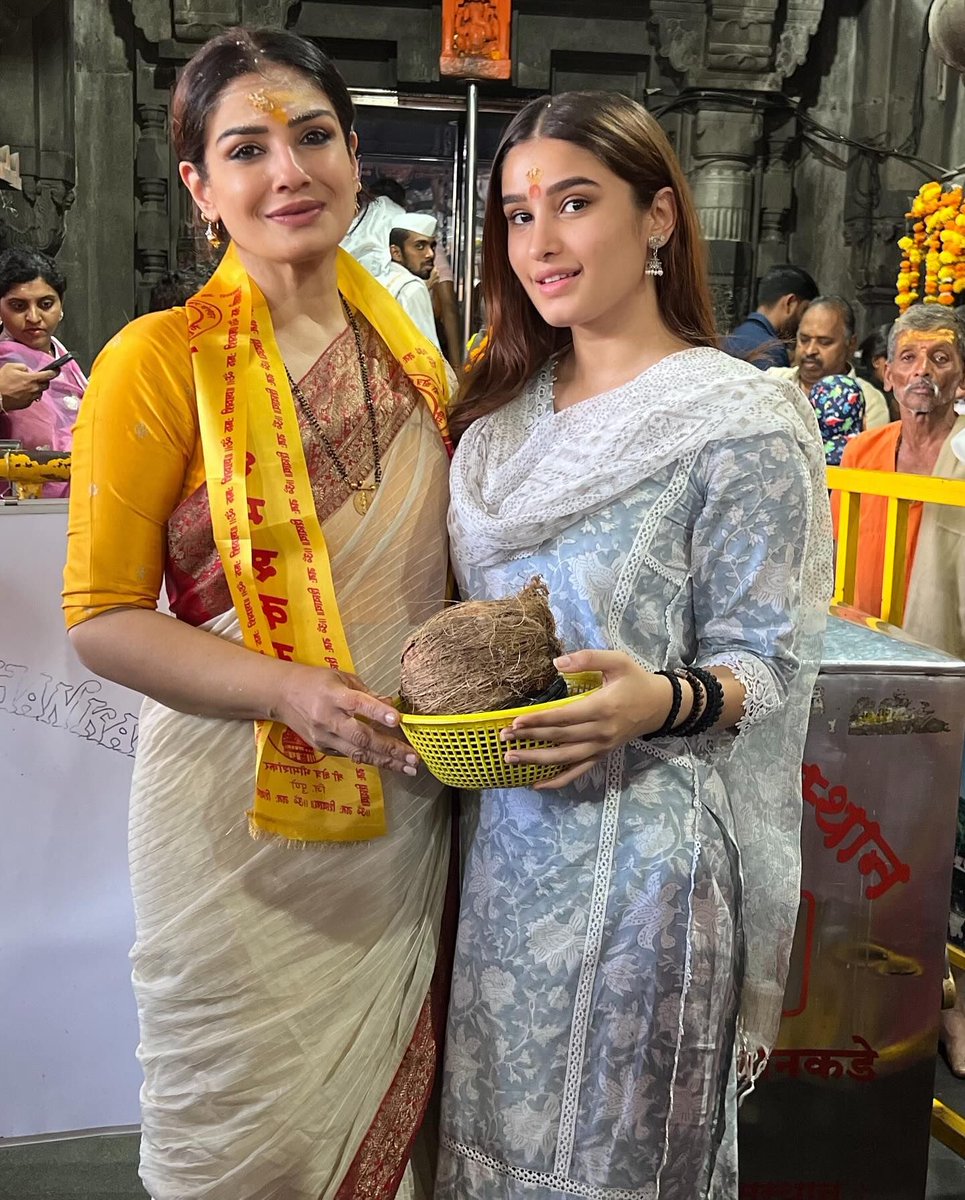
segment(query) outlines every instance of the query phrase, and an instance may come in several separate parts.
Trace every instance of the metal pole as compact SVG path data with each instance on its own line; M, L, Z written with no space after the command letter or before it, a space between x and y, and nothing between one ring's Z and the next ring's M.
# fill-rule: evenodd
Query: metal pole
M462 275L463 291L463 340L466 345L472 335L472 304L475 279L475 253L477 166L478 83L470 82L468 86L466 113L466 150L464 180L463 261Z
M460 197L460 185L464 154L464 144L459 135L459 120L452 122L454 141L452 167L450 240L447 248L451 256L454 278L454 284L457 296L461 294L462 261L463 257L462 244L462 219Z

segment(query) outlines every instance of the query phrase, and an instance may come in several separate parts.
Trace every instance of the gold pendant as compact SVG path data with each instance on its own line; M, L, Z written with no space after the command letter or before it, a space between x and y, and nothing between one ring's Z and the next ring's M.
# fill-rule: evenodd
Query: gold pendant
M376 485L372 485L354 490L353 503L356 510L361 516L366 514L373 500L376 489Z

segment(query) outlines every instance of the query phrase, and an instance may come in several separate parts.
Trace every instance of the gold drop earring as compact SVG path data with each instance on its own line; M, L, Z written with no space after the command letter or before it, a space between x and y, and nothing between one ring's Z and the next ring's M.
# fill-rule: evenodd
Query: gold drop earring
M210 246L216 250L220 248L222 240L217 228L217 223L212 221L207 215L202 213L202 218L206 223L204 234Z

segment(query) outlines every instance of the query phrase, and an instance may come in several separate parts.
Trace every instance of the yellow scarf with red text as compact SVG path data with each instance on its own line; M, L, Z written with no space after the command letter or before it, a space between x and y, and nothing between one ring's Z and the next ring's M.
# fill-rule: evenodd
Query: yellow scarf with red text
M234 247L229 247L214 276L188 303L189 336L213 532L247 648L260 653L309 665L352 671L352 658L339 614L325 538L316 511L294 403L264 297L245 271ZM386 833L386 821L379 771L317 750L280 722L255 721L257 775L249 823L254 836L276 836L296 842L366 840ZM448 447L446 416L448 386L442 358L390 296L346 251L338 250L337 284L345 299L371 323L424 398Z

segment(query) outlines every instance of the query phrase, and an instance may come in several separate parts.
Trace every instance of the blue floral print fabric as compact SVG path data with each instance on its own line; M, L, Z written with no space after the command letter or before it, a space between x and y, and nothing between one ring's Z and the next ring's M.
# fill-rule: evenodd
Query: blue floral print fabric
M849 376L835 375L820 379L811 387L809 399L815 411L828 465L839 466L846 442L863 431L865 416L865 404L862 392L856 381Z

